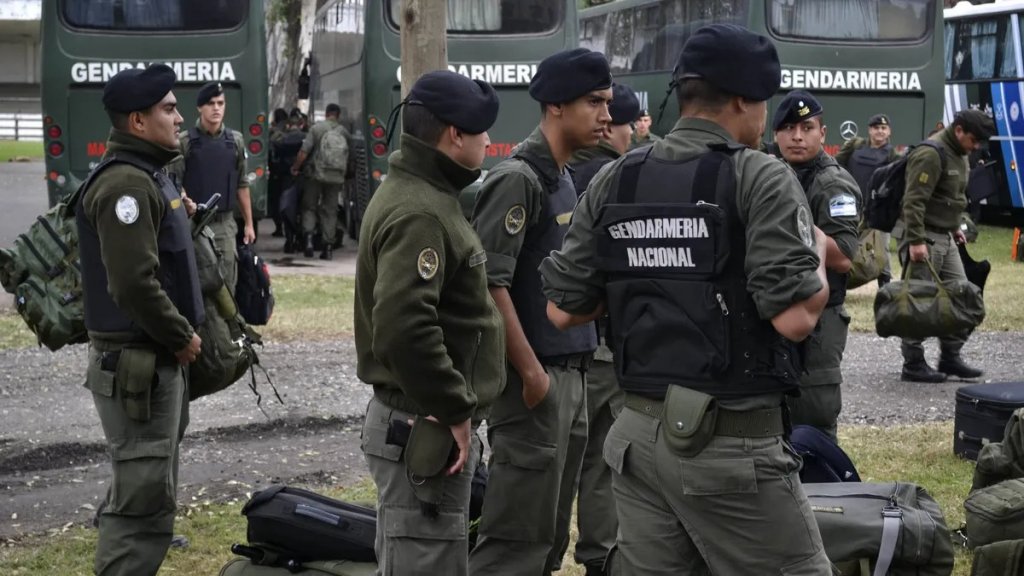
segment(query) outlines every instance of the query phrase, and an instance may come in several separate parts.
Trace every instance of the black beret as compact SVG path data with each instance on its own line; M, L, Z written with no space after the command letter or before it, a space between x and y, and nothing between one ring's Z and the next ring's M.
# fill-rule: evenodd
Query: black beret
M715 24L701 27L688 39L681 52L673 74L673 79L701 78L726 93L757 101L765 101L777 92L781 83L781 67L777 51L769 39L740 26L729 24Z
M774 131L778 131L784 124L797 124L805 120L822 114L823 108L816 98L808 92L798 89L788 93L780 103L773 117L772 127Z
M196 101L196 106L200 107L208 103L211 99L224 93L223 87L221 83L215 81L204 84L198 91Z
M634 91L628 86L620 84L612 84L613 92L612 101L609 107L609 112L611 116L611 124L616 125L624 125L633 122L637 119L640 110L639 101Z
M883 114L876 114L869 119L868 126L872 126L881 125L890 126L891 123L887 115Z
M608 62L603 54L583 48L579 48L556 53L542 60L529 85L529 95L538 102L555 104L570 102L595 90L602 90L612 86L612 78Z
M640 117L649 117L650 115L648 109L644 108L643 107L638 115L638 119Z
M408 104L424 106L441 121L469 134L479 134L488 130L494 123L497 117L499 108L499 98L491 85L481 80L474 80L447 70L427 72L419 78L410 90L406 100Z
M967 109L957 112L954 118L954 125L960 124L964 129L972 134L977 138L981 140L987 140L996 134L997 132L994 122L988 115L981 111L976 109Z
M104 87L102 101L105 109L114 112L126 113L145 110L161 101L172 89L176 80L176 76L172 68L164 64L154 64L145 69L133 68L122 70L112 77Z

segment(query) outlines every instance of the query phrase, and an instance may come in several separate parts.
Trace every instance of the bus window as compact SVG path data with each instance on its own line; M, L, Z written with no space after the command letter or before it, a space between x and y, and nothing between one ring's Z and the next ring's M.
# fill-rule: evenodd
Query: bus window
M932 0L770 0L770 28L776 35L793 38L820 40L844 40L865 41L869 40L910 41L923 39L930 30Z
M247 15L249 0L63 0L63 17L69 25L76 28L133 31L161 30L186 32L234 29L241 25Z
M946 47L946 78L952 80L979 80L999 78L1013 78L1017 77L1014 49L1014 40L1008 14L992 18L947 22L946 27L946 38L948 43Z
M553 31L562 21L562 3L548 0L447 0L447 32L461 34L485 33L492 34L537 34ZM401 0L391 0L388 4L389 17L392 27L399 28Z

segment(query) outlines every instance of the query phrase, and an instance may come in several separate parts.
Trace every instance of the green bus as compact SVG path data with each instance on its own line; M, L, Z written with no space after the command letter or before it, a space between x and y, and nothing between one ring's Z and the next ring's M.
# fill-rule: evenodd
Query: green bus
M866 135L869 116L885 112L892 120L892 142L899 147L917 143L943 119L943 59L942 10L935 0L620 0L579 11L580 46L606 53L616 80L634 88L654 119L653 131L661 136L670 130L678 118L678 108L674 95L668 97L663 113L659 115L676 59L690 33L707 23L722 22L738 24L771 38L778 49L783 68L781 92L769 103L769 117L786 91L805 88L821 100L828 129L826 150L834 155L845 140Z
M176 71L178 82L174 90L184 122L183 131L194 124L199 114L194 104L197 90L208 81L222 81L227 102L225 125L243 134L246 145L248 175L251 183L254 219L265 215L268 153L267 122L268 103L264 0L48 0L42 3L42 81L41 85L48 195L51 206L77 187L104 153L110 125L100 100L105 82L122 69L165 62Z
M387 156L398 145L396 136L388 146L386 128L389 112L401 101L399 12L401 0L327 0L316 13L312 48L310 118L320 120L327 104L339 103L345 121L355 137L359 172L342 199L349 234L356 238L360 218L371 195L387 174ZM447 41L449 69L472 78L484 80L496 86L501 102L499 119L489 132L491 142L484 168L488 168L510 154L512 147L525 138L539 120L539 105L528 96L527 88L540 60L553 53L577 45L576 0L447 0ZM471 194L463 194L464 206L471 201Z

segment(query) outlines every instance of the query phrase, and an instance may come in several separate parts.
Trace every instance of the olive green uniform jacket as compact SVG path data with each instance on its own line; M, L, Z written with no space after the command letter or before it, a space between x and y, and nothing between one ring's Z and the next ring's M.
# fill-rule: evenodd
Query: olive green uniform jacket
M903 201L902 218L905 226L904 239L910 245L925 244L927 231L938 232L951 232L959 227L961 214L967 206L965 191L969 174L968 156L956 139L952 126L928 138L939 143L945 152L945 172L938 152L929 146L919 146L909 153L906 171L906 188Z
M375 388L375 394L388 406L416 414L435 416L442 424L454 425L480 413L491 405L504 387L504 330L501 317L488 291L485 268L487 257L473 229L464 218L458 201L459 191L479 177L479 170L468 170L434 148L404 133L399 150L389 157L389 174L367 207L360 233L355 292L355 334L358 378Z
M632 135L630 149L633 149L652 144L663 139L659 136L650 131L646 137L640 137L634 132L633 137Z
M157 240L161 221L168 207L163 195L151 176L128 164L118 163L105 169L90 185L82 204L86 217L97 232L107 273L108 290L117 306L157 343L171 353L183 349L191 340L194 331L189 323L178 311L161 287L156 272L160 264ZM104 159L119 152L127 152L150 159L157 165L164 165L179 157L178 151L164 148L120 131L111 130ZM119 198L126 195L133 197L139 206L139 215L135 225L125 225L117 218L115 206ZM117 342L131 341L132 334L90 333L90 339Z

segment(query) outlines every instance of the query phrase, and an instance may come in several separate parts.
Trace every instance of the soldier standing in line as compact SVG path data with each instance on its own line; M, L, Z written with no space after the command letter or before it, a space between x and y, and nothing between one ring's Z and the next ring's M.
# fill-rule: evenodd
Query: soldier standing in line
M632 136L632 140L631 149L649 145L663 138L651 132L652 119L647 109L642 109L635 125L636 129Z
M599 320L599 345L594 356L594 361L587 375L588 440L578 487L577 517L578 535L574 554L576 562L585 566L587 576L602 576L607 557L615 542L618 525L611 485L611 471L602 458L603 445L611 426L623 407L624 394L616 381L612 354L602 336L607 330L606 317ZM598 146L578 151L570 164L575 171L574 176L577 194L582 195L592 179L602 167L629 151L633 124L640 110L638 99L631 88L622 84L613 84L613 95L609 110L611 120L604 136Z
M360 232L355 294L355 336L359 379L374 387L362 430L362 449L378 491L376 550L380 574L468 575L469 502L472 477L480 458L480 444L470 438L504 385L504 332L500 316L488 292L485 269L486 253L462 213L458 199L460 191L478 178L489 142L487 131L497 117L499 101L491 85L444 70L424 74L412 87L404 105L400 149L389 157L389 176L370 200ZM435 476L417 478L416 471L432 450L441 456ZM414 421L405 450L392 439L407 421ZM457 456L447 463L454 437Z
M994 121L980 110L962 110L955 115L953 123L929 138L941 145L944 162L939 151L930 146L918 146L909 153L906 169L906 188L902 208L904 235L898 248L902 266L930 261L942 280L967 279L957 245L967 241L960 227L960 217L967 205L966 190L970 169L968 154L981 149L996 132ZM901 377L905 381L938 383L950 376L969 379L981 377L984 371L963 362L961 352L969 333L940 338L940 357L937 371L931 368L925 358L922 340L903 338L901 347L904 360ZM907 277L931 280L931 273L925 265L911 267Z
M870 197L870 179L876 169L898 159L898 154L890 141L891 131L891 124L888 116L884 114L876 114L869 119L869 135L867 139L856 137L845 142L836 157L836 161L849 172L859 186L864 202ZM890 233L881 233L882 244L885 248L885 265L877 281L880 287L890 281L892 277L889 253Z
M471 573L482 575L545 575L558 565L568 536L574 493L587 442L586 373L598 340L593 323L562 333L547 318L538 267L544 256L561 247L577 197L568 163L576 151L598 145L610 120L608 104L612 96L610 69L604 55L584 49L559 52L542 60L528 90L543 110L539 126L487 175L476 200L472 221L487 253L487 274L490 291L506 324L508 384L487 421L492 455L477 544L470 557Z
M823 148L827 129L823 122L823 108L813 95L803 90L793 90L781 101L773 119L773 132L781 156L795 171L807 198L814 224L826 235L826 275L829 287L829 299L820 318L818 328L808 340L804 354L804 371L800 379L800 395L787 398L793 425L804 424L817 427L837 442L837 421L842 405L840 386L842 382L841 363L847 340L850 317L844 307L848 274L859 245L858 226L861 213L862 199L857 183Z
M208 225L214 233L217 247L222 253L222 272L226 284L233 293L237 282L237 241L238 229L235 212L240 212L243 223L242 243L249 244L256 240L248 178L246 170L246 153L242 135L223 124L226 105L223 86L220 82L210 82L201 87L196 100L199 116L194 127L181 134L180 143L183 159L169 169L177 178L185 193L196 203L206 203L216 192L221 195L217 205L217 214Z
M768 100L781 84L781 64L769 39L734 25L716 24L698 29L685 44L672 77L682 117L663 140L611 163L595 177L576 209L564 245L540 265L550 320L562 329L587 324L607 312L618 382L626 393L625 407L609 433L602 453L612 470L620 532L611 573L639 575L784 573L805 576L825 576L831 572L813 514L798 477L799 460L785 444L784 395L797 390L800 367L793 343L810 335L828 298L824 235L814 227L805 195L790 169L756 150L764 131Z
M182 121L172 89L176 78L172 69L160 63L144 70L133 68L119 72L104 86L103 103L113 125L103 159L90 175L77 208L85 318L90 340L86 385L92 395L111 455L113 478L97 519L99 533L93 570L100 576L155 576L171 543L175 515L179 445L188 422L187 366L201 353L201 340L194 329L205 320L189 223L183 201L162 168L179 155L178 127Z

